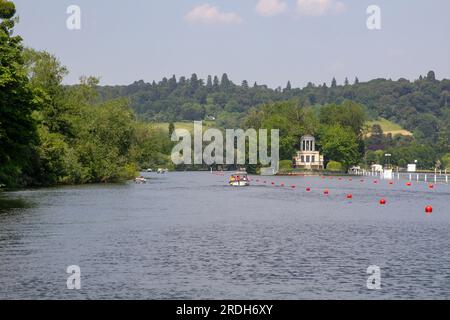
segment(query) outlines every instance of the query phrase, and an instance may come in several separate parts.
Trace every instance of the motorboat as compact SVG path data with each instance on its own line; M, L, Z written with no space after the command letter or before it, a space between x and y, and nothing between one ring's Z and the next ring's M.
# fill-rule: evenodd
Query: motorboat
M138 184L145 184L147 182L146 178L145 178L142 176L138 177L137 176L134 180L135 183Z
M239 171L231 174L229 180L229 185L231 186L235 186L239 187L248 186L250 185L249 180L247 173L248 172L243 171Z

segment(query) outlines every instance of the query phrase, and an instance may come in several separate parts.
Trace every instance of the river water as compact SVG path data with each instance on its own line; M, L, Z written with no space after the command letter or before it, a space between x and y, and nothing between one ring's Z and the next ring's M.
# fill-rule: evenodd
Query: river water
M328 299L450 299L450 186L437 184L432 190L424 183L414 183L408 188L402 180L390 185L385 180L374 184L373 179L354 177L351 182L349 178L293 177L253 177L252 186L245 188L227 187L227 177L204 173L169 173L164 175L146 174L151 178L147 184L90 185L52 188L2 193L0 203L0 299ZM68 290L66 268L77 264L81 270L81 290ZM367 289L367 268L373 265L379 266L381 271L381 290ZM435 209L431 215L426 215L423 208L430 204ZM388 200L385 206L379 204L380 198ZM350 200L345 197L349 192L354 197ZM325 189L329 189L329 196L322 194Z

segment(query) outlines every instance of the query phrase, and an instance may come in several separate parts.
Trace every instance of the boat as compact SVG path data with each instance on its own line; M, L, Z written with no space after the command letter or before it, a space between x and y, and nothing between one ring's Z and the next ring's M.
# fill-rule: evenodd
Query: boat
M249 180L247 173L248 172L242 171L231 173L229 181L230 186L235 186L239 187L248 186L250 185Z
M145 184L147 182L146 178L145 178L142 176L138 177L136 177L134 181L137 184Z

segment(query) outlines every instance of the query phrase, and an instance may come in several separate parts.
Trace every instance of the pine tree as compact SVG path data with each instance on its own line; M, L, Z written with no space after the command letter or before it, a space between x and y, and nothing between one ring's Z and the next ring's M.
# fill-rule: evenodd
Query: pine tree
M291 85L290 81L288 81L286 86L285 91L290 91L291 89Z
M355 85L359 84L359 80L358 77L355 77L354 85L355 83Z
M244 89L248 89L249 85L248 87L248 83L247 80L243 80L242 83L242 85L241 85Z
M206 85L208 89L212 89L213 86L212 79L211 75L208 75L207 80L207 85Z
M217 76L214 76L213 84L213 88L216 89L218 89L220 85L220 84L219 80Z
M331 84L332 89L333 88L337 87L337 82L335 78L333 77Z
M230 81L226 73L225 72L222 76L221 80L220 85L222 88L228 88L230 84Z
M349 81L347 77L346 77L344 82L345 86L348 86L349 85Z

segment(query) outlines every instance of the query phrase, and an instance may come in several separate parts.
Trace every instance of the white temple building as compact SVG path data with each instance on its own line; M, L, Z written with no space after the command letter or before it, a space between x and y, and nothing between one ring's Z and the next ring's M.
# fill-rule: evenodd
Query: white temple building
M320 155L320 152L315 150L315 138L309 134L305 136L301 137L300 144L300 151L298 151L296 156L293 159L293 163L295 168L304 169L310 169L308 170L314 169L318 170L319 169L323 169L324 164L324 160L322 155Z

